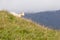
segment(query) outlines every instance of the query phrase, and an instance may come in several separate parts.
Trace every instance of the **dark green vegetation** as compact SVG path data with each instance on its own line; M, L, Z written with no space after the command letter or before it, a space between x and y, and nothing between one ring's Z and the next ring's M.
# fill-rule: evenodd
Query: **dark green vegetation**
M4 11L0 11L0 40L60 40L60 31L56 30L49 29L47 28L43 28L45 27L34 23L30 21L28 21L22 18L16 17L10 14L8 13L10 12Z

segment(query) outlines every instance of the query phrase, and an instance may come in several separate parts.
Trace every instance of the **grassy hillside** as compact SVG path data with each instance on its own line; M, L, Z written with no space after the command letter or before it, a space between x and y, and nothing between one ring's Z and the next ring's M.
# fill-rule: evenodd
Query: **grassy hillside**
M45 28L42 26L36 24L30 21L28 21L22 18L16 17L10 14L8 13L10 12L4 11L0 11L0 40L60 40L60 31L50 29L46 28Z

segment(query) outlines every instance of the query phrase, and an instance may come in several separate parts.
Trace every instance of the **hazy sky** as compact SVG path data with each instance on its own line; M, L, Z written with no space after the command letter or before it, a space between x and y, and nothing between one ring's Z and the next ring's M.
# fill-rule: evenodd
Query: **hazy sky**
M6 9L12 11L18 11L16 12L20 11L31 12L43 11L50 10L56 10L60 9L60 0L0 0L0 9Z

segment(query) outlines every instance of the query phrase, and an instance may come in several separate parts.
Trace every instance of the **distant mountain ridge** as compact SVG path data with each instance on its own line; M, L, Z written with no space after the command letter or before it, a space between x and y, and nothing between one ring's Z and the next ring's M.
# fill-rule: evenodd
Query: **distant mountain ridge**
M40 12L33 14L35 13L31 13L25 14L25 16L24 17L32 20L38 23L49 27L50 28L56 29L60 29L60 10L56 10L58 11L52 11Z

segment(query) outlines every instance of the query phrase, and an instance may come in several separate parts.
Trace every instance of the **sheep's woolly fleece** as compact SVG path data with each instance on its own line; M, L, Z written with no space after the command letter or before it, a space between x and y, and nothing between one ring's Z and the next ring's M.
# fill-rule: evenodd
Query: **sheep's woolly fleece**
M11 12L9 13L17 17L19 17L24 16L24 12L20 13L20 14L13 12Z

